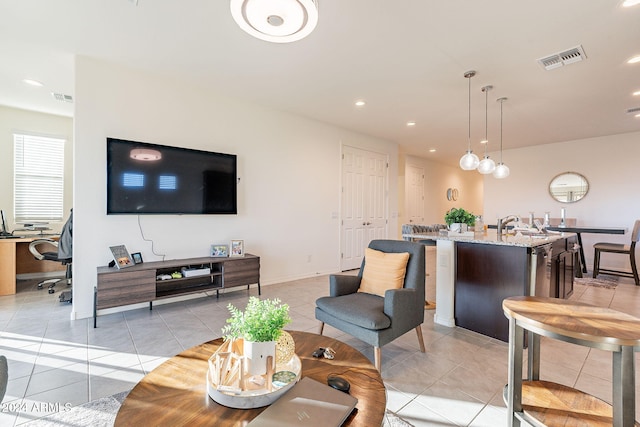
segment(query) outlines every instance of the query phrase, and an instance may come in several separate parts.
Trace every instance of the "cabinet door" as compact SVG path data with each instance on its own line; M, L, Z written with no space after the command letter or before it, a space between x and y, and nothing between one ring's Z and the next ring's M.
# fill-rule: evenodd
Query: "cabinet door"
M96 308L100 309L131 304L145 302L154 301L156 294L155 269L150 270L134 271L121 271L110 273L98 274L97 285L97 293Z
M252 257L250 258L236 259L224 261L223 282L224 287L230 287L254 284L259 283L260 277L259 269L260 269L260 257Z

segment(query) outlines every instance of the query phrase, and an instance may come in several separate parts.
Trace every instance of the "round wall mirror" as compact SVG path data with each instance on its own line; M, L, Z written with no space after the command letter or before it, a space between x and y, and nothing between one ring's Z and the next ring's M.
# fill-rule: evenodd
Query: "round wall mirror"
M582 199L587 193L589 189L589 184L586 178L581 174L574 172L565 172L554 177L549 184L549 192L552 198L559 202L566 203L573 203Z

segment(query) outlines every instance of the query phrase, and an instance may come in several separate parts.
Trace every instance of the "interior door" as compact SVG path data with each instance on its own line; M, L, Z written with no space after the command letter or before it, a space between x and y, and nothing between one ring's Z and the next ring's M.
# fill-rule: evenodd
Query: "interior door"
M365 249L371 240L387 237L388 220L387 180L388 161L386 155L343 145L342 176L341 255L341 271L359 268L361 264Z
M423 224L424 222L424 169L416 166L407 165L405 169L407 185L405 187L405 195L407 216L409 223L416 224Z

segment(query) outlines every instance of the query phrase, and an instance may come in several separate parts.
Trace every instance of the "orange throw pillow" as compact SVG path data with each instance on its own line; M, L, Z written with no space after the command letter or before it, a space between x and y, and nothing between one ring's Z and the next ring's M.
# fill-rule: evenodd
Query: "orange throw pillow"
M365 264L360 285L358 292L364 292L377 295L384 297L385 291L389 289L398 289L403 287L406 270L406 266L410 255L408 252L398 253L387 253L368 248L365 249Z

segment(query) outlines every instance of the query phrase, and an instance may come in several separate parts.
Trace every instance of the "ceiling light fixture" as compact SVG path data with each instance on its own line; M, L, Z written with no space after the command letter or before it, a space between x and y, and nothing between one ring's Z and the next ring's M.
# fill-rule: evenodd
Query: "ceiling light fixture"
M24 79L21 81L26 84L32 86L38 87L42 87L43 85L43 83L39 81L31 79Z
M355 106L360 107L364 106L366 103L366 102L362 100L359 100L355 102Z
M640 96L640 90L638 91L633 92L633 96Z
M416 122L414 121L410 121L406 124L408 127L412 127L416 125Z
M640 4L640 0L625 0L622 4L623 7L631 7Z
M485 93L485 139L481 142L485 144L484 145L485 150L483 159L479 163L477 168L478 172L484 175L493 173L496 167L495 162L487 156L488 136L488 92L493 88L490 84L481 88L481 91Z
M146 149L143 148L139 149L132 149L130 152L130 158L137 160L144 161L156 161L161 159L162 155L160 151L152 149Z
M626 62L629 64L633 64L640 63L640 55L638 55L631 58Z
M309 35L316 27L318 20L318 5L317 0L230 0L230 9L233 18L242 30L259 39L270 42L279 43L284 43L297 41Z
M506 96L496 100L500 103L500 161L493 172L493 176L498 179L502 179L508 177L510 173L509 169L503 162L502 156L503 154L503 102L507 100Z
M473 154L471 147L471 82L470 84L471 78L475 76L476 72L472 70L464 73L464 77L468 79L469 83L468 96L468 149L466 153L461 157L459 163L460 167L464 170L473 170L477 168L479 163L479 159L477 155Z

